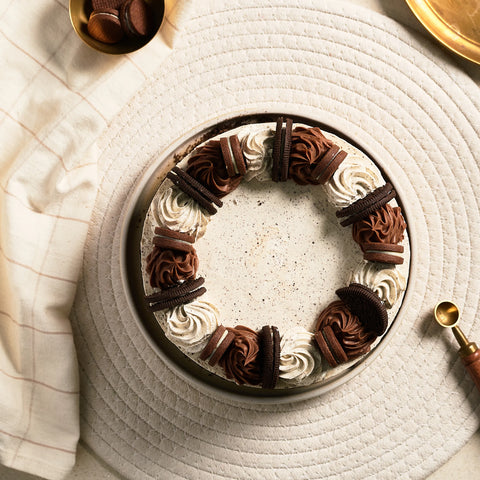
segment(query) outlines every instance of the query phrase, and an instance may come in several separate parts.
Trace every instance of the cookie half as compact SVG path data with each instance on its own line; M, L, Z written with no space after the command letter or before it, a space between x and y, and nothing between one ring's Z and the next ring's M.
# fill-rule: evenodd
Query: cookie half
M264 326L260 333L260 338L262 353L262 387L265 388L272 389L275 387L279 377L280 355L280 335L277 327L273 326Z
M215 366L225 353L235 338L235 334L222 325L219 325L212 335L209 341L201 353L199 358L204 361L208 361L208 365Z
M335 291L338 296L349 308L353 314L357 316L367 330L379 336L385 332L388 325L388 313L383 303L376 293L369 288L363 285L355 283L351 283L348 287L344 287Z
M330 366L335 367L340 364L348 361L348 357L335 335L332 327L328 325L317 331L314 336L317 344L322 354L329 364Z
M337 218L349 217L339 223L343 226L347 226L361 220L382 207L395 197L396 193L393 187L390 183L386 183L386 184L378 188L370 193L365 197L342 209L336 212Z
M292 135L293 120L289 118L284 119L280 117L277 119L272 156L272 180L276 182L282 181L283 182L288 179L289 164L290 158Z
M158 311L163 309L172 308L176 306L190 302L202 295L207 291L202 285L204 284L204 278L200 277L193 280L189 280L177 285L146 296L146 299L149 304L149 308L153 311Z
M347 156L347 153L339 148L337 145L333 145L325 154L317 165L312 172L312 177L319 181L320 184L325 184L333 175L339 166Z

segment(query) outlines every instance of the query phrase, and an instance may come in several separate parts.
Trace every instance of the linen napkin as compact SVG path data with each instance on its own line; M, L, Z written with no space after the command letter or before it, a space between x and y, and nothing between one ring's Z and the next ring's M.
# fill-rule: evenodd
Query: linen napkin
M110 57L90 49L76 35L70 23L67 0L7 0L0 5L0 204L1 226L0 249L0 464L52 479L64 478L74 464L79 432L79 378L73 337L68 317L74 297L91 213L97 190L97 153L95 141L111 120L170 52L188 16L187 0L167 0L164 20L160 32L145 48L133 54Z

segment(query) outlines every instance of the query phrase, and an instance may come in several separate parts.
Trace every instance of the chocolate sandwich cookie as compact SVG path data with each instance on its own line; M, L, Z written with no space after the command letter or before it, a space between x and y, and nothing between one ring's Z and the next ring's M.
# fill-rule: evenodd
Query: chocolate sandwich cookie
M153 22L152 23L153 18L152 11L149 5L143 0L125 0L120 9L120 19L123 30L130 37L135 37L146 36L151 31Z
M204 278L200 277L193 280L188 280L175 286L156 292L145 297L148 303L150 304L149 307L152 311L156 311L164 309L172 308L178 305L188 303L192 301L205 293L206 289L202 286L204 283Z
M166 176L180 189L194 200L209 213L212 215L216 213L217 209L212 205L214 204L222 208L223 202L200 183L186 172L178 167L174 167Z
M104 8L106 9L93 10L88 20L87 27L88 32L91 37L103 43L112 44L119 42L123 38L124 34L120 20L118 10L111 8Z
M355 283L351 283L348 287L344 287L335 291L338 296L349 308L353 314L357 316L367 330L379 336L385 332L388 325L388 313L383 303L378 296L369 288L363 285Z
M208 361L208 365L215 366L225 353L235 338L235 334L222 325L219 325L212 335L209 341L201 353L199 358L204 361Z
M403 264L404 259L402 255L404 251L404 247L402 245L381 243L382 242L370 242L368 243L363 243L361 246L364 253L364 259L368 261L399 265Z
M352 204L336 212L336 216L340 218L349 217L339 223L343 226L347 226L359 221L371 214L385 205L397 195L393 187L390 183L386 183L385 185L378 188L363 198L358 200Z
M335 367L340 364L348 361L348 357L338 340L331 326L328 325L314 333L314 337L319 348L325 359L326 359L330 366Z
M192 245L195 240L193 236L188 234L171 230L165 227L155 227L154 232L156 236L153 239L153 245L162 249L175 250L185 252L196 252Z
M240 142L236 134L232 136L220 138L220 144L223 158L227 171L229 177L234 177L240 175L245 175L246 171L246 166L241 147Z
M114 9L119 10L125 0L92 0L92 6L93 10L112 9Z
M273 326L264 326L260 333L260 340L262 352L262 387L271 389L275 387L279 377L280 353L280 335L277 327Z
M339 148L337 145L332 145L332 147L328 150L315 167L312 172L312 177L316 179L321 184L325 184L333 175L339 166L347 156L347 153Z
M163 250L172 250L189 253L195 253L195 249L191 244L167 237L155 236L152 242L155 247L158 247Z
M272 180L276 182L282 181L282 182L286 181L288 177L290 155L291 147L292 131L293 121L289 117L284 120L282 116L277 119L272 156Z
M194 236L184 232L175 231L165 227L156 226L154 230L155 234L160 236L167 237L189 243L193 243L196 241Z

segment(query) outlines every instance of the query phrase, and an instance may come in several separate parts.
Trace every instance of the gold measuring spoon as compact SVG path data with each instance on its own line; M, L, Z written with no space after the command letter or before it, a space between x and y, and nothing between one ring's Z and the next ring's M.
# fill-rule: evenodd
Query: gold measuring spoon
M460 346L458 353L464 364L466 369L472 378L479 391L480 391L480 350L475 343L469 341L461 330L457 325L460 315L459 309L452 301L442 301L435 306L434 311L434 316L437 322L442 326L447 328L451 328L456 339Z

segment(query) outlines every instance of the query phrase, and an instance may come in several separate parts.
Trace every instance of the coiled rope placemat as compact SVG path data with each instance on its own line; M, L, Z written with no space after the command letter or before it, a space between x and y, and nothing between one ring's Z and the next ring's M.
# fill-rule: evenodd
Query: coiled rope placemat
M480 332L477 314L480 285L480 230L478 199L480 175L476 159L480 158L479 90L463 73L443 62L441 52L407 29L382 16L341 2L249 1L236 2L199 2L179 44L146 88L142 90L109 127L101 139L101 182L85 252L84 268L72 317L80 367L82 431L83 440L103 459L128 478L228 478L245 479L338 478L342 473L354 480L380 474L383 479L422 478L438 467L466 442L479 425L479 396L456 356L453 341L435 325L430 312L437 301L450 296L463 310L462 325L467 335ZM150 163L175 140L220 116L267 111L304 115L338 127L389 161L385 168L406 206L413 247L409 294L396 335L378 358L359 375L343 386L317 399L277 406L246 404L204 393L178 377L159 359L145 338L128 307L121 283L119 255L123 213L130 192Z

